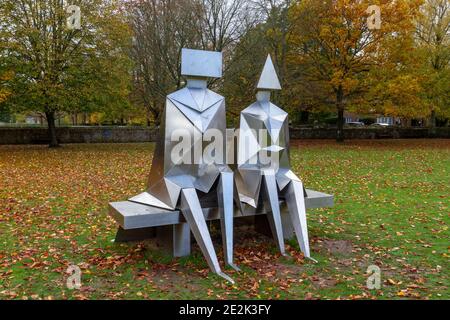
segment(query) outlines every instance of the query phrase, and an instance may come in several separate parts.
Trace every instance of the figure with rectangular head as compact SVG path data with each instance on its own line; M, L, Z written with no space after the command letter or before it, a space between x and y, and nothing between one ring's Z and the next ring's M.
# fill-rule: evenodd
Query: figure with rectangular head
M256 208L261 200L269 207L271 212L268 216L269 223L276 243L281 253L285 255L285 250L279 201L279 194L285 197L289 212L291 222L301 249L305 256L310 258L309 240L308 240L304 190L302 182L291 170L289 156L289 129L288 114L277 106L270 102L270 92L282 89L270 56L268 56L258 84L257 101L241 112L237 151L237 169L235 173L235 179L240 201Z
M232 282L230 278L222 272L216 254L205 220L199 196L207 195L214 192L218 203L221 216L222 235L226 264L238 269L233 263L233 191L234 183L233 173L225 163L226 133L225 99L207 88L207 78L217 78L222 76L222 53L216 52L182 49L182 75L187 78L187 86L167 96L165 108L161 123L161 131L160 140L155 151L147 191L129 200L132 201L171 210L178 208L183 214L212 271ZM205 141L211 141L214 135L214 156L209 159L204 158L207 146Z

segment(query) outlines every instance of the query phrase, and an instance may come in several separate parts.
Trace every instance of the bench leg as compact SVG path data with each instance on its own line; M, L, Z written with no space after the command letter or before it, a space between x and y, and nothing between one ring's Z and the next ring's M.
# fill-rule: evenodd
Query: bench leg
M126 230L119 226L114 241L118 243L123 242L140 241L153 238L155 237L155 228L153 227L144 228L132 229Z
M185 218L188 223L193 234L211 270L215 273L234 284L234 282L231 278L222 272L219 263L205 219L198 197L196 190L192 188L182 189L181 194L181 210Z
M268 237L273 237L273 235L268 219L269 218L267 214L262 214L254 216L254 220L253 224L254 224L255 231ZM288 210L282 210L287 208L282 208L281 215L281 219L283 232L283 236L285 240L290 240L295 237L294 230L292 226L291 220Z
M289 212L285 206L283 205L282 211L281 212L281 216L283 231L283 236L285 240L290 240L294 238L295 236L294 230Z
M265 200L269 202L271 208L271 212L267 214L267 216L272 232L275 242L277 245L281 254L285 256L285 249L281 217L279 202L278 191L275 175L264 175L263 178L264 182Z
M181 223L173 226L173 253L174 257L182 257L189 256L191 252L191 244L190 229L188 223Z
M168 254L174 257L182 257L189 256L191 251L190 231L188 223L179 223L181 224L162 226L156 227L157 232L156 235L156 241L158 245L162 247L166 250Z

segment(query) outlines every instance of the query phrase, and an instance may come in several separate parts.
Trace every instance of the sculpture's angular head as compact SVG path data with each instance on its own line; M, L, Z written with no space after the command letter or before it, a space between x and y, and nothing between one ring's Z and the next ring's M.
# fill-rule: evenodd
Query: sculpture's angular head
M270 100L270 92L274 90L281 90L281 86L274 66L270 55L268 55L262 72L257 86L258 91L257 96L257 100Z
M222 53L220 52L197 50L183 48L182 51L181 74L186 77L188 82L187 87L206 87L206 82L208 78L222 78Z

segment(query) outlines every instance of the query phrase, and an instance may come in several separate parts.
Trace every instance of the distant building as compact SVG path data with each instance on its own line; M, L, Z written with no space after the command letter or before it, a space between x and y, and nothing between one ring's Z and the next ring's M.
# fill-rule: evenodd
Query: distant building
M43 116L42 115L32 114L27 114L25 117L25 123L31 125L40 125L44 124L45 120Z
M358 114L346 112L344 114L345 123L356 122L360 121L360 118Z
M382 116L376 118L376 123L385 123L390 125L394 125L398 123L399 123L400 119L395 119L394 117L390 117Z

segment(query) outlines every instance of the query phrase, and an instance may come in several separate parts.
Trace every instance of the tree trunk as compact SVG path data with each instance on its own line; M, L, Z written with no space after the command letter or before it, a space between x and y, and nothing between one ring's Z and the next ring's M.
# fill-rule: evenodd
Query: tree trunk
M49 148L54 148L59 147L59 144L57 138L55 122L55 113L54 111L45 112L48 127Z
M339 142L344 142L344 116L343 93L343 89L340 85L336 93L336 102L338 114L337 125L337 130L336 141Z
M309 111L301 111L300 116L300 123L302 124L306 124L308 123L310 114Z
M436 111L434 110L432 110L429 121L429 127L431 128L435 128L436 126Z

